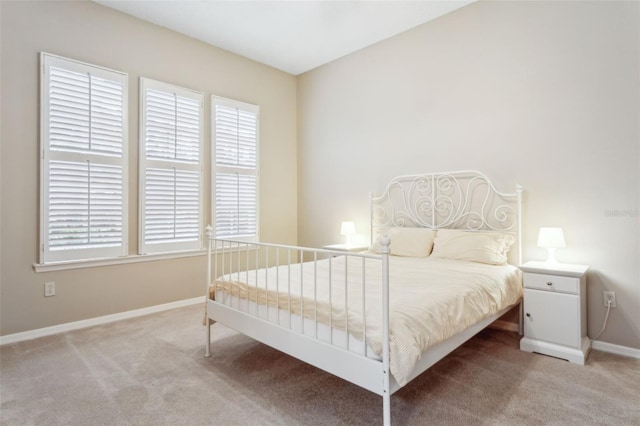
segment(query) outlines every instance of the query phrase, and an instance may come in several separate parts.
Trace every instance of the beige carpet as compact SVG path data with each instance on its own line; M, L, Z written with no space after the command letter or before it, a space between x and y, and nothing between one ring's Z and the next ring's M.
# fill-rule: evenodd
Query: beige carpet
M213 358L203 358L204 328L200 325L202 310L198 305L135 319L0 347L1 425L364 425L381 424L382 404L380 397L218 325L214 326ZM518 334L503 331L485 330L397 393L392 398L392 422L397 425L542 425L640 425L640 361L593 351L586 366L579 366L557 359L518 351Z

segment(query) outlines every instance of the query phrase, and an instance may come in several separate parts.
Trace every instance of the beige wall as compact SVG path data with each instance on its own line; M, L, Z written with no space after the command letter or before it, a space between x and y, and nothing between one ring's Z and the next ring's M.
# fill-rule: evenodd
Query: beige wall
M469 169L484 171L502 190L512 190L517 182L525 186L524 251L525 260L543 259L544 252L535 245L540 226L563 226L568 246L556 253L561 262L591 264L588 276L588 330L592 338L601 329L605 312L602 290L616 291L619 306L611 312L608 328L599 340L640 349L639 188L640 131L639 2L488 2L474 4L298 77L299 243L311 246L338 242L340 220L355 219L360 234L368 233L368 191L380 192L391 177L401 174Z
M562 262L589 263L589 335L596 335L603 321L602 289L617 291L619 303L601 340L640 349L639 187L640 150L639 3L559 2L479 2L297 78L93 3L83 2L0 2L1 36L1 207L0 335L4 335L199 296L203 281L204 257L35 274L31 266L37 259L38 221L38 52L44 51L128 72L130 85L130 251L135 254L137 242L137 151L138 77L145 76L213 94L258 104L261 108L261 229L264 240L291 244L318 245L338 241L339 221L354 218L363 237L368 231L368 191L380 191L387 180L397 174L475 168L487 173L505 191L520 183L525 186L525 257L532 260L545 255L534 245L539 226L564 226L569 247L557 253ZM56 280L57 296L44 299L43 282Z
M35 273L31 265L37 261L38 223L38 155L39 91L38 54L43 51L127 72L129 76L130 154L130 253L135 254L137 250L138 83L140 75L204 92L206 125L205 138L207 165L210 156L209 95L214 94L256 104L261 107L261 230L263 239L290 244L297 243L296 94L296 77L90 2L9 2L1 1L1 63L2 131L1 178L2 209L0 334L4 335L204 295L204 256L200 257L56 272ZM44 281L56 281L57 296L44 299ZM205 202L208 222L210 197L206 195ZM208 171L205 180L207 194L210 186Z

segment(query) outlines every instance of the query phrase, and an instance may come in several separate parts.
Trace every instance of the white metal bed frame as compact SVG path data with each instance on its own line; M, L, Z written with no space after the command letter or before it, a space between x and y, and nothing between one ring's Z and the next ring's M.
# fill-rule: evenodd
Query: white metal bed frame
M380 239L381 255L362 253L346 253L328 250L233 240L214 239L211 226L207 226L206 315L207 319L205 356L211 356L211 321L220 322L252 338L377 394L383 397L383 420L385 425L390 425L390 396L400 387L389 371L389 239L384 236ZM262 317L257 313L242 310L209 298L209 288L212 278L231 273L240 275L275 265L291 265L300 259L311 258L314 263L322 256L347 256L347 261L357 265L368 259L379 261L382 274L382 360L377 360L336 344L318 339L317 332L313 335L292 328L290 320L288 325ZM514 193L500 193L483 173L471 170L465 171L400 176L392 180L380 196L371 198L371 221L372 239L375 229L389 227L425 227L433 229L463 229L471 231L495 231L513 233L517 242L510 255L511 263L518 264L521 259L521 219L522 187L518 184ZM424 352L414 368L410 380L416 377L508 311L512 305ZM361 283L345 283L347 285L365 285L365 277ZM366 348L366 333L363 341Z

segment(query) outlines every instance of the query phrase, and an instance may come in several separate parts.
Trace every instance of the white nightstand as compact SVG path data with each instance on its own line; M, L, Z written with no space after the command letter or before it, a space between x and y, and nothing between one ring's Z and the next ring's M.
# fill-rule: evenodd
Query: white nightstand
M586 271L590 267L586 265L552 264L541 262L527 262L519 267L524 273L524 295L523 299L524 323L524 336L520 342L520 349L529 352L536 352L560 358L583 365L591 347L590 340L587 336L586 309Z
M328 250L332 250L346 252L359 252L367 250L370 247L366 244L336 244L332 245L326 245L321 248Z

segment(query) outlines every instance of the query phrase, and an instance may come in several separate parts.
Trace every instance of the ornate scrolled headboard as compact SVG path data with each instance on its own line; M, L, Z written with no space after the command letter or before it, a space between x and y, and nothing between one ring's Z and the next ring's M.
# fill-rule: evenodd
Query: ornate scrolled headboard
M477 171L467 170L461 171L400 176L391 180L384 191L380 196L371 196L371 239L376 228L397 227L423 227L433 229L461 229L471 231L507 232L515 236L517 245L511 259L515 262L521 262L521 217L522 187L517 185L514 193L504 193L497 190L485 174Z

